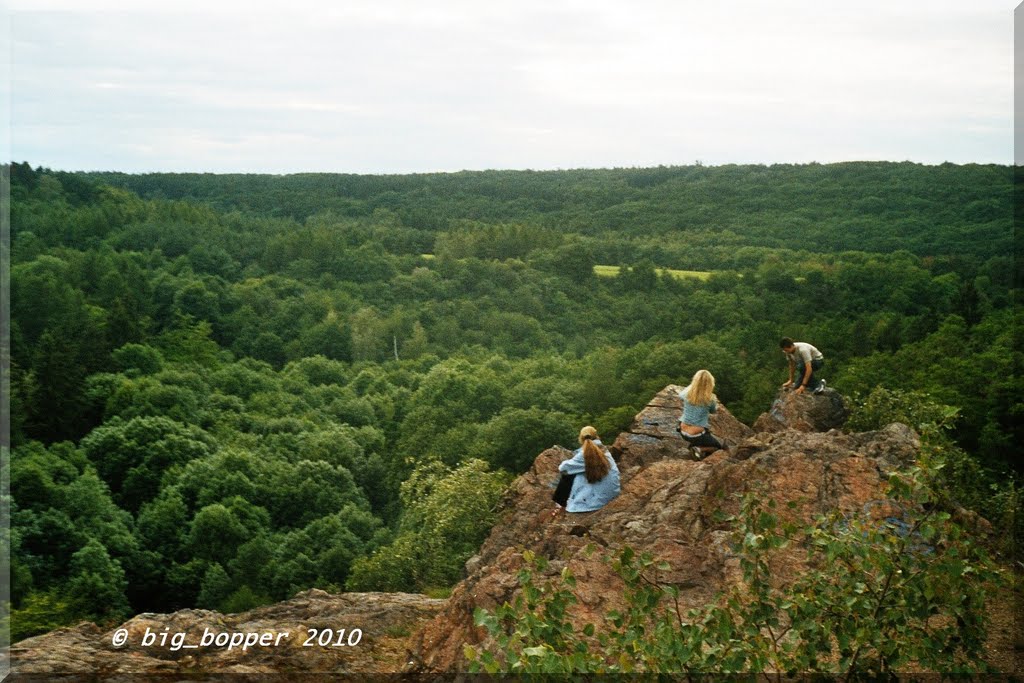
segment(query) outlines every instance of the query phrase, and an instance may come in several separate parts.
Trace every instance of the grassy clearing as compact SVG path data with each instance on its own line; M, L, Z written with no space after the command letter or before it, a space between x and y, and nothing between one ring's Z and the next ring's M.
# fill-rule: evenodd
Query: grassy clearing
M676 279L693 278L705 281L709 279L712 274L710 271L700 271L657 268L656 271L660 274L667 274ZM621 267L613 265L595 265L594 270L595 274L601 277L614 277L618 275ZM432 260L436 258L435 254L423 253L419 255L426 260Z
M696 271L659 268L655 270L660 274L667 274L677 279L688 278L694 278L705 281L711 277L712 273L708 271ZM606 265L595 265L594 270L595 274L602 277L614 277L618 275L620 271L620 266Z

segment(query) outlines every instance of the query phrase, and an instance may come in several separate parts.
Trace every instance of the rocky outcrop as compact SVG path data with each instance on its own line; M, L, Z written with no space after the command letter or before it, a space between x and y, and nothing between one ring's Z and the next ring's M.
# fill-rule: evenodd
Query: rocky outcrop
M841 428L849 416L850 411L843 396L831 388L827 388L820 394L805 392L797 395L793 390L785 388L779 391L768 412L761 414L753 425L755 432L778 432L787 429L793 429L801 431L825 431Z
M684 443L676 430L681 412L681 406L678 394L682 387L675 385L669 385L655 395L645 408L636 416L627 431L620 434L610 449L622 470L649 464L665 458L692 457L679 450ZM725 406L720 404L710 418L711 430L729 449L754 432L736 419Z
M257 674L287 672L375 673L399 671L406 663L406 645L409 635L438 612L446 601L420 595L396 593L365 593L331 594L315 589L302 592L291 600L233 615L204 610L184 610L168 614L144 613L109 631L87 622L14 643L10 649L13 670L19 674L13 679L48 680L48 676L79 672L109 678L139 674ZM126 640L119 648L114 642L123 636ZM310 642L310 629L317 634ZM184 634L178 643L174 635Z
M622 475L623 493L602 509L591 513L552 515L551 491L559 462L571 453L555 447L540 454L529 471L515 481L506 497L501 518L443 610L412 639L414 671L451 671L463 669L463 644L480 642L483 633L472 624L475 607L493 608L513 598L518 588L517 575L525 548L549 559L552 576L567 565L577 577L574 621L599 623L607 610L621 606L622 583L604 557L627 545L665 560L673 567L662 579L679 586L682 608L699 608L741 574L728 546L728 526L717 519L739 511L739 494L755 490L775 499L786 515L805 520L833 510L884 515L887 510L882 492L889 472L912 461L920 444L916 434L904 425L892 425L875 433L849 434L788 429L754 432L734 419L723 405L712 421L712 431L730 447L696 462L673 429L681 411L674 392L679 388L670 386L658 394L613 445ZM783 411L783 416L799 417L805 429L822 423L809 419L830 396L795 397L805 403ZM798 554L772 570L780 582L794 577L803 569L803 557Z
M620 607L623 585L604 557L627 545L667 561L672 568L660 578L679 587L682 609L699 608L741 575L737 559L728 548L729 528L720 517L738 512L740 494L754 490L777 501L780 514L806 520L817 514L837 510L883 516L890 512L882 493L889 473L912 462L920 446L916 433L897 423L875 432L845 434L832 427L846 417L841 395L779 396L780 404L760 420L757 432L737 421L723 405L712 418L712 430L728 447L697 462L674 429L680 413L676 385L660 391L611 446L621 470L622 494L601 510L580 514L556 514L551 497L559 462L572 454L559 446L539 454L529 471L515 480L503 499L500 518L447 601L406 594L359 593L335 595L313 589L281 603L234 615L189 609L171 614L142 614L109 631L88 623L22 641L10 647L16 680L50 680L53 675L82 671L82 677L61 680L148 680L159 673L177 677L196 674L247 674L285 673L289 680L320 680L304 674L419 672L454 672L464 669L464 644L480 642L484 634L472 624L475 607L493 608L515 597L523 549L548 558L552 576L568 566L577 577L575 620L599 624L608 609ZM779 582L794 579L804 568L805 554L796 551L772 565L772 574ZM221 634L222 642L201 643L206 633ZM127 643L118 648L112 641L123 630ZM183 646L175 647L173 637L185 633ZM154 641L143 644L148 632Z

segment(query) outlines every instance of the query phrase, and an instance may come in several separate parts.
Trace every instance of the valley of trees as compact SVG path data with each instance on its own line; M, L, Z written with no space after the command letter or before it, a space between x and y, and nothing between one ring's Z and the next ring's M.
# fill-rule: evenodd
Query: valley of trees
M828 384L884 417L914 402L958 407L948 493L1020 539L1018 480L1024 386L1014 331L1020 321L1012 223L1014 173L1009 167L864 163L820 165L685 167L544 172L504 171L396 176L69 173L17 163L4 166L11 183L11 569L14 640L84 618L110 621L136 612L198 607L235 611L283 599L311 586L337 590L424 590L450 587L488 530L504 487L551 444L573 445L579 427L590 422L610 441L657 390L707 367L716 376L718 396L748 424L767 407L787 375L778 337L808 340L825 353ZM708 279L670 277L662 268L710 272ZM615 277L596 276L595 265L621 266Z

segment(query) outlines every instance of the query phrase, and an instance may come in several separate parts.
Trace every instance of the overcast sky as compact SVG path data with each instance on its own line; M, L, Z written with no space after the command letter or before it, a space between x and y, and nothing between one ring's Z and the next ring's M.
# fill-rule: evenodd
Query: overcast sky
M259 3L218 0L214 11L195 0L152 1L79 0L6 0L11 59L3 97L10 115L9 159L66 170L398 173L498 168L533 169L691 164L828 162L846 160L1013 163L1013 2L991 0L814 0L686 1L449 0Z

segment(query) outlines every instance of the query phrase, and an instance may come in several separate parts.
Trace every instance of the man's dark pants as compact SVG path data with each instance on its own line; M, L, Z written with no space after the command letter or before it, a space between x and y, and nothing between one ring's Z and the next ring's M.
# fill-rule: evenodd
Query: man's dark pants
M818 382L814 376L814 372L821 369L823 365L823 359L814 359L811 363L811 374L807 381L807 386L805 390L812 391L817 388ZM794 378L794 387L800 386L803 382L806 365L801 363L796 366Z

